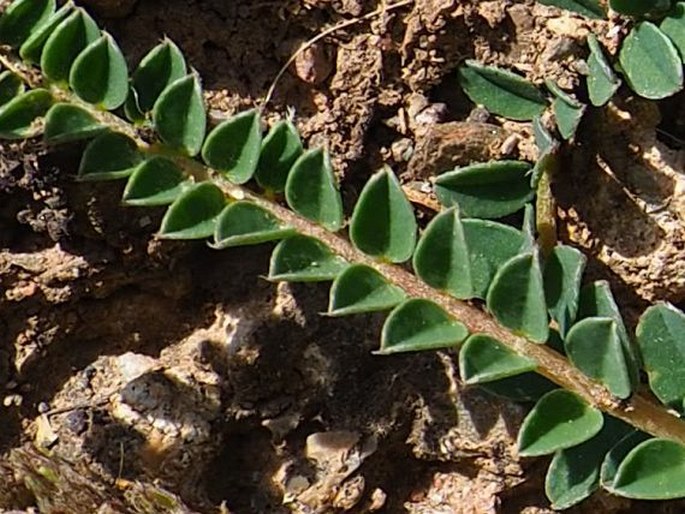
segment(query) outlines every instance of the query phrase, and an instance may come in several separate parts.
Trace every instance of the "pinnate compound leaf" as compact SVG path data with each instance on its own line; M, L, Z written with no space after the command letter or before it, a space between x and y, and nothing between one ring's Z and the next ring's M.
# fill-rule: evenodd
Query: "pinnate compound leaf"
M164 239L202 239L210 236L214 233L217 217L225 205L225 198L223 192L215 185L209 182L203 182L187 189L170 205L163 218L158 236Z
M535 370L536 362L531 359L520 356L495 339L485 334L472 334L466 341L459 354L459 366L461 378L468 384L486 383L518 375Z
M5 104L0 107L0 138L7 139L22 139L36 135L39 129L34 123L36 119L45 115L53 103L53 98L49 91L42 89L34 89L15 97Z
M601 411L589 405L574 393L561 389L557 389L544 395L526 417L518 434L518 444L520 456L530 457L550 454L556 451L575 446L584 442L595 436L602 428L604 421Z
M491 221L474 219L462 220L456 208L451 208L435 217L429 224L419 240L413 259L413 266L418 276L425 282L433 287L443 290L460 299L484 298L496 270L509 259L517 254L522 241L522 234L512 227Z
M468 337L468 331L464 325L450 317L441 307L426 299L410 299L397 306L391 313L383 326L381 338L381 346L377 353L384 354L413 351L421 351L456 346Z
M77 56L90 44L100 37L100 31L97 25L89 15L82 8L77 8L53 30L45 43L41 56L41 67L44 75L52 81L65 85L68 81L71 68Z
M402 289L389 283L379 272L365 265L351 265L336 278L330 290L329 308L327 314L333 316L342 316L352 314L372 312L390 309L405 300L406 296Z
M93 137L106 130L106 127L100 125L90 112L78 106L67 103L57 103L50 108L45 117L45 125L44 136L46 141L53 144L62 143Z
M32 64L39 64L44 46L48 38L60 23L73 11L74 7L73 1L69 0L59 9L50 16L45 22L38 26L22 44L19 51L20 57L25 61Z
M660 11L668 10L670 6L671 0L609 0L609 6L615 11L621 14L637 17L658 13Z
M588 376L601 382L618 398L626 399L632 394L632 388L630 376L617 324L614 319L603 317L590 317L582 320L572 326L567 335L565 342L566 353L575 366Z
M587 260L583 253L572 247L564 245L559 245L554 248L545 263L543 277L546 301L550 315L558 324L561 335L565 336L577 316L582 276Z
M588 43L590 50L590 55L587 62L588 62L589 75L587 81L588 92L591 103L595 106L602 106L612 97L621 85L621 81L616 75L607 60L600 44L593 33L588 36Z
M140 164L129 178L122 199L124 204L132 206L153 206L170 204L184 191L189 188L192 184L182 171L173 161L161 156L154 156Z
M296 161L303 151L303 146L298 131L290 120L281 120L274 125L264 139L262 145L255 177L259 185L266 190L279 193L284 190L289 172Z
M42 25L50 16L55 11L56 5L55 0L16 0L9 5L0 18L0 44L4 44L16 47L20 46L30 35L33 31Z
M253 245L280 239L294 235L294 231L284 225L270 213L264 209L248 201L237 201L226 206L218 218L214 234L214 243L210 245L216 249L222 249L237 246Z
M586 106L561 89L553 80L547 80L546 85L555 98L552 103L552 107L559 132L564 140L569 140L573 138L584 113Z
M15 74L10 71L5 71L0 74L0 107L24 92L25 87L23 81Z
M605 456L600 469L600 484L606 489L611 491L616 474L621 463L632 449L644 441L651 439L651 436L643 432L637 430L633 430L618 441Z
M138 150L137 144L130 138L120 133L106 132L90 142L84 151L79 168L78 180L108 180L128 177L142 161L142 156Z
M515 120L528 121L542 114L547 105L545 98L535 86L520 76L508 71L494 67L483 65L473 60L467 60L459 70L460 83L466 94L474 103L482 105L490 112Z
M681 60L685 59L685 2L678 2L670 13L662 21L659 28L673 43L677 49L681 57Z
M546 342L549 334L549 323L543 285L542 273L537 252L528 252L516 256L507 261L497 272L487 294L487 307L502 324L516 333L523 335L535 342L540 343Z
M581 14L589 18L602 19L606 17L604 10L598 0L539 0L541 4L554 6Z
M104 32L101 37L85 48L75 59L70 72L69 79L70 85L73 90L82 100L96 105L104 110L113 110L122 105L128 95L128 74L126 61L120 49L112 37Z
M296 235L280 241L274 250L271 257L268 279L272 281L305 282L328 281L332 280L342 272L348 265L344 259L336 255L323 243L316 239L306 236Z
M350 237L355 246L365 253L395 263L403 262L411 257L416 243L417 225L412 206L405 196L398 180L392 170L386 167L374 174L365 185L355 206L350 223Z
M546 494L555 510L561 510L566 509L580 502L590 496L599 487L601 466L607 452L615 445L617 440L631 431L630 427L618 419L605 415L603 428L596 436L585 442L573 447L556 452L547 472L545 483Z
M435 193L440 203L447 208L458 204L462 215L466 217L489 218L499 218L513 213L519 210L534 197L534 192L530 185L528 174L531 168L527 162L507 160L475 164L444 173L438 176L435 182Z
M344 221L341 197L337 187L329 156L327 152L320 148L309 150L301 155L294 164L288 177L285 188L286 200L291 209L304 217L321 225L331 231L338 231L342 226Z
M683 401L685 397L685 314L669 304L661 303L648 308L641 317L636 331L638 343L644 362L644 367L648 374L650 388L663 403L679 410L683 408Z
M259 110L253 109L238 114L224 121L212 130L208 136L202 149L203 160L210 166L225 174L230 181L237 184L242 184L250 180L256 169L261 147L261 132Z
M634 448L621 463L618 469L611 488L612 493L631 498L654 500L664 500L685 497L685 446L676 442L669 440L654 438L641 443Z
M195 156L200 152L206 131L206 115L200 82L198 77L194 72L173 82L161 93L154 105L153 112L154 125L163 142L187 156Z
M656 26L650 22L645 21L637 24L631 31L622 44L619 56L619 61L630 87L640 96L650 99L663 99L682 89L683 83L683 64L675 46L665 34Z

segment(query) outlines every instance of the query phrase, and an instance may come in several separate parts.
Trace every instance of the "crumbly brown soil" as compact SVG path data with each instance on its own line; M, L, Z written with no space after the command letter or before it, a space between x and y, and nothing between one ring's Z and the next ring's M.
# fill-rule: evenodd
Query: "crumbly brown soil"
M162 243L152 237L163 211L119 207L122 185L74 183L80 148L46 149L40 141L2 144L0 167L0 419L0 508L55 512L409 513L550 513L542 485L546 462L518 458L514 439L525 409L460 384L452 352L374 357L382 318L377 315L335 319L320 316L327 302L326 286L272 284L264 280L270 249L259 247L214 252L201 243ZM417 0L412 4L333 34L301 56L279 84L266 114L270 122L292 109L306 143L330 148L348 208L368 175L386 162L410 185L461 163L500 157L535 159L530 127L476 112L458 88L455 71L462 59L472 58L518 71L537 83L548 77L584 97L579 81L588 30L594 30L611 49L617 42L606 38L613 23L595 23L528 1ZM559 201L559 236L588 250L590 278L610 280L631 325L649 300L664 299L678 304L685 299L682 152L657 139L661 107L667 111L683 99L662 106L644 103L623 90L617 103L587 115L575 146L565 154L553 189ZM167 2L82 0L96 9L99 21L118 39L132 65L164 35L173 38L202 77L214 121L262 100L279 68L300 44L336 22L365 14L383 3L357 0L172 0ZM569 512L682 512L682 504L629 502L600 493ZM662 128L674 136L681 127L674 122Z

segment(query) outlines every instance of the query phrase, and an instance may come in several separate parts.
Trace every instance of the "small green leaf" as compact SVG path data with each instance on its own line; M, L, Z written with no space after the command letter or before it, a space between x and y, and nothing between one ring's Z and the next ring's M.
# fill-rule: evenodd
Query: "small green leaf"
M619 440L606 455L602 463L600 471L600 482L603 487L610 491L612 487L616 474L621 463L632 449L642 442L652 438L649 434L636 430L634 430Z
M36 28L20 47L19 53L21 58L25 61L31 64L39 64L44 46L48 38L60 23L67 18L74 8L73 1L69 0L62 7L52 14L46 21Z
M294 234L293 230L286 227L268 211L250 202L244 201L237 201L226 206L219 216L214 233L214 242L211 246L216 249L222 249L237 246L252 245L285 238Z
M534 360L520 356L495 339L485 334L474 334L467 339L459 355L459 363L460 375L466 384L479 384L499 380L535 370L537 364Z
M602 428L604 421L601 411L587 404L578 396L572 392L561 389L556 389L543 396L525 418L518 435L518 444L520 456L529 457L551 454L556 451L575 446L584 442L595 436Z
M539 0L541 4L554 6L581 14L589 18L598 19L606 18L604 10L598 0Z
M546 495L552 503L552 508L556 510L566 509L580 502L591 495L599 487L600 469L606 454L615 445L617 440L631 430L630 426L617 419L605 415L602 429L595 437L574 447L558 451L555 455L548 469L545 482Z
M468 331L464 325L450 317L444 310L434 303L425 299L410 299L397 306L391 313L383 326L381 338L381 347L377 353L386 355L401 352L429 350L456 346L468 337Z
M402 289L389 283L381 274L372 268L362 265L351 265L336 278L331 288L328 312L327 314L333 316L342 316L352 314L372 312L389 309L405 300L406 296Z
M101 37L85 48L74 61L69 76L70 86L79 97L85 101L97 105L104 110L113 110L123 104L128 93L128 74L126 61L119 47L109 34L103 33Z
M159 237L165 239L202 239L210 236L214 233L217 217L225 205L225 198L223 192L215 185L209 182L203 182L187 189L172 203L165 214L160 227Z
M154 105L153 112L154 125L163 142L188 156L194 156L199 153L204 139L206 127L206 113L199 79L194 72L173 82L161 93Z
M343 224L342 200L336 184L328 153L319 148L306 151L295 162L288 177L285 188L286 200L289 206L297 213L308 219L316 222L331 231L338 231Z
M47 21L51 14L55 11L56 5L55 0L16 0L9 5L0 18L0 44L4 44L16 47L20 46L30 35L31 33Z
M582 276L587 260L583 253L572 247L564 245L559 245L554 248L545 263L543 279L548 310L552 318L557 322L560 331L563 337L576 319L578 308Z
M683 85L683 65L679 55L673 43L653 23L644 21L637 24L631 31L622 44L619 56L619 60L629 85L640 96L650 99L661 99L670 96L681 89Z
M90 138L106 130L106 128L98 123L91 113L80 107L67 103L57 103L50 108L45 117L45 125L44 136L46 141L50 143L55 144Z
M673 43L677 49L680 55L682 61L685 57L685 2L678 2L670 13L662 21L660 25L660 29Z
M250 180L255 171L259 157L261 144L261 132L259 110L253 109L238 114L226 120L213 129L208 136L202 150L203 160L210 166L225 174L230 181L237 184L242 184Z
M544 97L534 85L518 75L508 71L494 67L484 65L472 60L467 60L459 70L460 83L466 94L474 103L482 105L490 112L515 120L532 120L535 116L539 116L545 110L547 103Z
M403 262L410 258L416 243L417 224L414 215L413 208L405 196L395 175L387 166L374 174L365 185L355 206L350 223L350 237L355 246L365 253L395 263Z
M659 399L664 403L679 410L683 408L683 399L685 399L685 314L668 303L660 303L647 309L641 317L636 331L638 343L644 362L644 367L648 375L650 388Z
M41 56L41 67L44 75L53 82L64 84L68 82L70 70L77 56L91 43L100 37L100 31L97 25L89 15L82 8L76 8L65 20L60 23L50 35L45 43Z
M616 75L608 62L602 49L594 34L590 34L587 38L590 50L590 55L588 59L588 63L589 75L587 81L588 92L591 103L595 106L602 106L612 97L621 85L621 81Z
M463 216L467 217L488 218L499 218L513 213L519 210L534 197L528 176L531 167L527 162L506 160L474 164L439 175L435 182L435 192L438 199L443 206L448 207L458 205Z
M482 383L478 386L495 396L518 402L535 402L550 391L555 390L557 386L546 378L535 372L527 372L522 374L506 378L492 382Z
M0 107L0 138L7 139L21 139L31 137L37 133L40 129L34 123L37 118L44 116L52 104L53 98L49 91L43 89L34 89L15 97L5 104Z
M325 245L316 239L306 236L296 235L281 241L272 252L268 279L272 281L304 282L327 281L332 280L342 272L348 265L345 260L335 254Z
M413 266L418 276L430 286L444 290L461 300L475 297L484 298L491 281L497 269L509 259L517 254L522 240L521 233L512 227L491 221L471 219L461 220L456 208L451 208L435 217L429 224L419 240L413 260Z
M172 160L159 156L154 156L139 165L130 177L125 188L122 199L124 204L134 206L147 206L166 205L171 203L184 191L190 187L191 183L180 168Z
M287 120L281 120L273 126L263 141L257 169L255 176L258 183L262 188L275 192L282 192L285 188L288 175L294 163L303 152L303 148L299 133L291 121Z
M601 382L618 398L626 399L631 395L632 391L630 376L617 324L614 319L603 317L590 317L582 320L572 326L567 335L565 342L566 353L575 366L588 376Z
M559 132L564 140L569 140L573 138L582 118L586 108L584 104L578 101L560 88L553 80L547 80L546 85L555 98L552 103L552 107Z
M543 285L543 281L537 252L529 252L514 257L507 261L497 272L492 282L486 298L488 308L502 324L519 334L523 335L538 343L543 343L547 340L549 332L549 323Z
M127 136L119 133L108 132L99 136L89 143L84 152L81 161L78 174L79 180L107 180L128 177L135 169L142 160L142 156L138 150L137 144Z
M5 71L0 74L0 107L24 92L25 87L23 81L15 74L10 71Z
M667 11L670 7L671 0L609 0L609 5L611 9L621 14L630 16L639 17L651 14L656 14L662 11Z
M685 446L670 440L654 438L643 442L636 446L627 456L620 465L612 485L611 492L618 495L630 498L653 500L664 500L685 497Z

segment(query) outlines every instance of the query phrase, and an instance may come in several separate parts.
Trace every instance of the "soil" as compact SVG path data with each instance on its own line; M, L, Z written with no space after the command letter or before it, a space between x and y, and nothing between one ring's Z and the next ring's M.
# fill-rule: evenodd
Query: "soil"
M261 278L268 267L268 246L215 252L202 243L160 242L153 237L163 210L120 207L120 183L75 183L80 147L48 148L39 140L2 144L0 168L0 442L0 508L45 512L417 513L551 513L543 488L546 460L521 459L516 453L515 436L526 409L460 383L454 353L448 351L386 357L374 356L383 316L369 315L340 319L321 317L327 301L326 285L272 284ZM466 57L514 70L539 83L549 77L584 99L581 83L586 35L592 30L613 51L622 27L613 21L595 22L529 1L419 0L331 34L301 55L279 83L265 114L269 124L291 110L307 145L329 147L348 209L371 172L388 163L409 187L457 165L490 158L536 158L530 125L509 122L474 108L458 87L455 70ZM555 183L560 239L583 247L589 255L589 279L608 279L632 327L647 302L664 299L680 305L685 299L683 151L662 134L679 135L670 105L643 102L622 89L615 103L587 115L575 144L564 155ZM173 39L202 77L213 122L259 103L283 64L299 45L337 22L364 15L384 4L358 0L171 0L166 2L82 0L122 47L132 66L165 35ZM634 503L599 493L568 512L683 512L681 502Z

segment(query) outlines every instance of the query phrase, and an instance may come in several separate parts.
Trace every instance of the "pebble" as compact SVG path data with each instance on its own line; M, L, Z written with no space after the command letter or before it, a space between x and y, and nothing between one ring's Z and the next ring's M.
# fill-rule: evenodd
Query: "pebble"
M78 409L68 413L65 418L65 425L68 430L77 435L82 433L86 430L87 426L87 416L85 411L81 409Z

